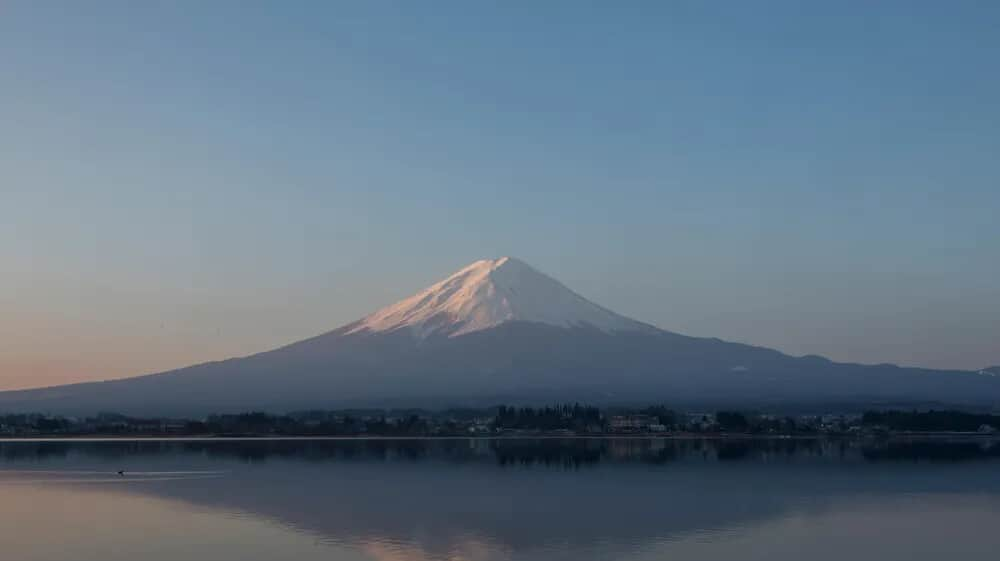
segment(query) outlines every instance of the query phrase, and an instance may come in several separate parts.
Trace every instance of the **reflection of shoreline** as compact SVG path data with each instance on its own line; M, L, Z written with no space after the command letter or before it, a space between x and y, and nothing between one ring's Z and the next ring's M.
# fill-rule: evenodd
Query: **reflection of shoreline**
M265 441L466 441L473 440L494 441L513 440L530 441L607 440L742 441L825 441L880 442L925 440L946 441L968 440L977 442L988 441L1000 441L1000 433L962 432L910 432L875 436L871 435L766 435L747 433L735 433L633 434L566 435L556 434L429 436L279 436L267 435L223 436L93 435L2 437L0 443L37 442L190 442L242 442Z
M443 463L511 466L590 467L606 464L663 464L695 461L765 463L776 461L839 464L907 460L942 462L1000 460L1000 443L994 439L970 438L958 439L920 438L864 439L797 438L659 438L637 437L598 438L506 438L274 438L184 439L178 438L132 439L45 439L0 441L0 470L5 462L50 458L57 459L71 455L96 458L109 461L175 455L250 461L305 459L310 462L403 462L432 461Z

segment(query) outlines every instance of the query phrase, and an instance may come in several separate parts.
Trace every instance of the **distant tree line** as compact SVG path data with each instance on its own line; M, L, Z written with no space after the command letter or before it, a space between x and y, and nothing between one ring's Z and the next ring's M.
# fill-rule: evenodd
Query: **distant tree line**
M818 431L818 421L814 419L810 421L798 420L789 416L782 417L759 415L753 415L738 411L728 410L722 410L715 414L715 429L722 432L758 434L811 434ZM845 427L836 427L841 430Z
M41 432L53 433L66 430L72 426L72 422L64 417L52 417L35 414L8 414L6 415L0 415L0 427L5 426L15 427L22 426L29 426Z
M1000 428L1000 416L987 414L979 414L950 410L909 411L895 410L885 411L866 411L862 417L862 424L869 427L882 427L894 431L925 431L929 432L942 431L969 432L976 431L985 425L996 428Z
M573 430L582 432L599 430L605 425L600 409L592 406L585 406L577 403L559 406L538 408L526 407L515 407L503 405L498 407L493 423L495 429L529 430L542 431L565 430Z
M422 436L431 434L431 423L429 419L413 414L397 417L388 417L384 414L357 416L351 413L339 414L333 412L311 411L286 415L273 415L261 412L210 416L205 421L190 423L192 430L205 434L230 435L251 434L255 435L308 436L355 436L366 435L389 436ZM458 430L456 425L451 430ZM447 427L447 422L441 426Z
M212 415L202 419L136 418L109 412L82 419L36 414L0 415L0 436L68 435L285 436L459 436L513 433L527 434L553 432L580 434L683 431L687 433L778 434L846 434L861 431L879 431L974 432L986 426L1000 428L1000 416L949 410L911 411L893 410L865 412L863 416L778 416L729 410L693 415L682 415L663 405L635 408L617 407L601 408L579 403L538 407L520 407L505 405L481 409L468 408L433 411L414 409L377 410L316 410L277 414L258 412Z

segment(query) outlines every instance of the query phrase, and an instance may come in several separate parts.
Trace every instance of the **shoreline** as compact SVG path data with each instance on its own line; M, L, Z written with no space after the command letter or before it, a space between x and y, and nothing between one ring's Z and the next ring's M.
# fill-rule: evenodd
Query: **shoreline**
M902 432L900 433L848 435L844 434L821 434L767 435L745 433L623 434L564 435L552 434L476 435L409 436L343 435L246 435L234 436L212 435L173 436L155 435L83 435L65 436L49 435L0 437L0 443L47 442L225 442L276 441L436 441L459 440L675 440L679 441L702 440L756 440L760 441L781 440L817 440L884 441L954 439L1000 440L1000 434L972 432Z

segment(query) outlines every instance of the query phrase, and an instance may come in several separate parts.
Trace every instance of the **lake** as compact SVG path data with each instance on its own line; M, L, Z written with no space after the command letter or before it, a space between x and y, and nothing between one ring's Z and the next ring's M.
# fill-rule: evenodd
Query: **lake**
M619 439L264 440L133 441L0 441L0 558L5 561L440 560L804 560L996 560L1000 546L1000 445L988 439L882 442L842 440L691 440Z

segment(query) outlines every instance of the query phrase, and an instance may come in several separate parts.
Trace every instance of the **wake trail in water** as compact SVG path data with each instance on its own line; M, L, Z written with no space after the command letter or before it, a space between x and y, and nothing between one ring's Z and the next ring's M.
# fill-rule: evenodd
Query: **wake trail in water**
M228 471L212 470L137 471L125 470L121 475L116 470L112 471L100 470L48 470L0 469L0 485L7 484L79 483L125 483L179 481L184 481L221 478L227 475Z

